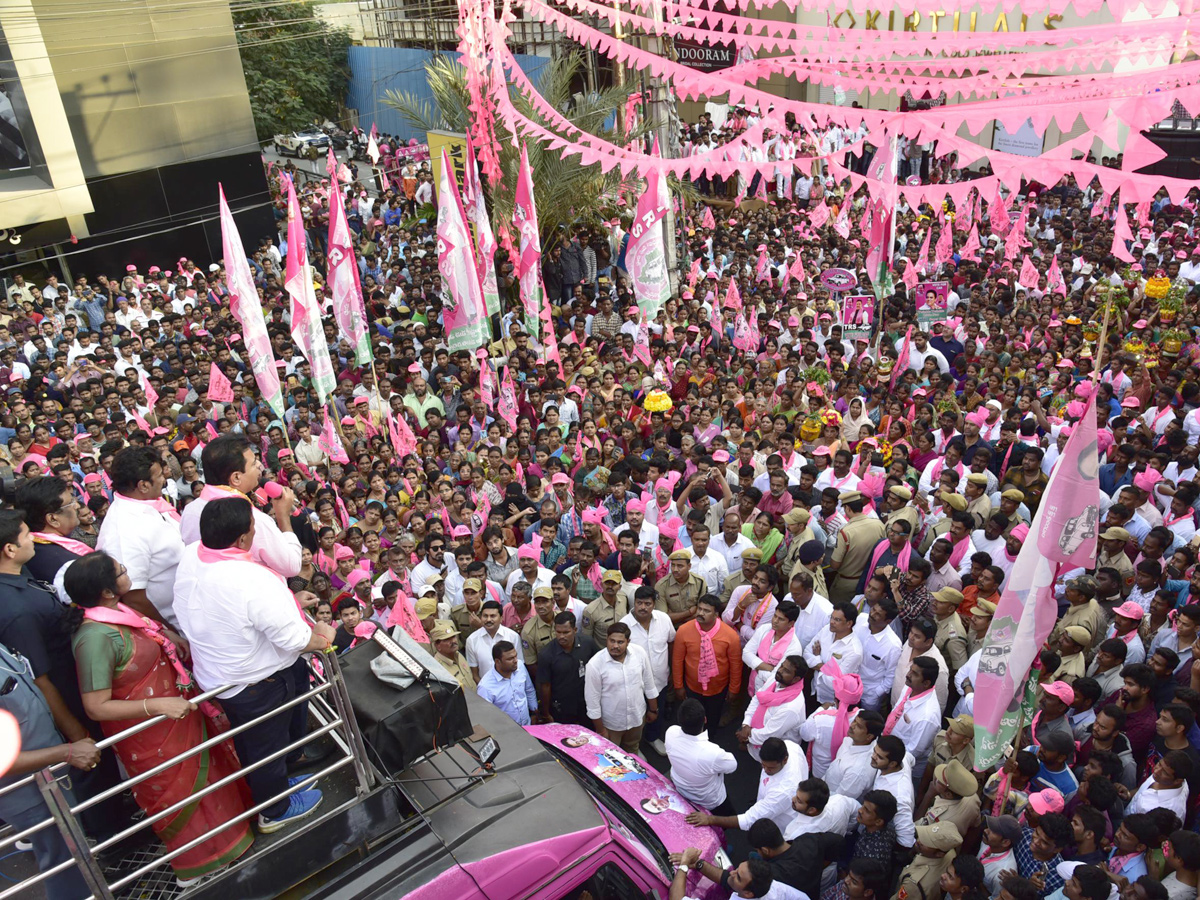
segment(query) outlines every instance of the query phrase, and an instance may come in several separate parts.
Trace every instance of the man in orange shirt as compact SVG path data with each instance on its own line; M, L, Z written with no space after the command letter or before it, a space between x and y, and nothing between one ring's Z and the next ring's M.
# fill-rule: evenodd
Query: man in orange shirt
M672 675L677 703L688 697L696 698L704 707L707 721L715 725L720 721L727 696L735 698L741 689L742 679L741 643L737 632L721 618L725 605L716 595L706 594L699 599L694 619L682 624L677 631L672 662Z

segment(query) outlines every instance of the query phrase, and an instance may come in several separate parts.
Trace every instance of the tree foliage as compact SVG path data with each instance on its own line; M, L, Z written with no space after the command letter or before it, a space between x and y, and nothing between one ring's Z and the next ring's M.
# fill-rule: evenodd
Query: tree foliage
M238 43L258 137L265 141L277 133L298 130L326 118L336 120L342 108L350 77L348 62L349 36L345 30L333 28L314 16L313 3L308 0L280 3L276 0L253 0L240 4L233 14Z
M644 184L637 176L622 177L618 167L604 173L599 165L581 166L579 156L563 157L561 150L552 149L535 140L524 140L532 171L537 211L543 246L558 229L573 223L595 224L623 213L631 215ZM548 60L535 79L541 95L579 130L622 146L646 134L645 125L629 133L617 133L615 111L627 101L625 88L612 88L592 93L573 92L584 60L577 52ZM383 102L394 108L413 129L466 132L470 114L465 69L449 57L436 57L425 65L432 104L410 93L390 90L384 92ZM496 133L500 145L504 186L489 185L493 222L511 222L521 148L499 120ZM557 131L515 88L510 91L515 107L525 116ZM670 187L680 189L673 178Z

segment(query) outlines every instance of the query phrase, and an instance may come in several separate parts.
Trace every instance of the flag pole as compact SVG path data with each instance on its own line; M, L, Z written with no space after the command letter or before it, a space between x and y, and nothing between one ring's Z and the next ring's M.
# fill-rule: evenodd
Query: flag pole
M1112 305L1112 292L1113 288L1110 282L1106 295L1102 325L1098 342L1096 363L1092 374L1093 390L1098 389L1107 337L1107 333Z

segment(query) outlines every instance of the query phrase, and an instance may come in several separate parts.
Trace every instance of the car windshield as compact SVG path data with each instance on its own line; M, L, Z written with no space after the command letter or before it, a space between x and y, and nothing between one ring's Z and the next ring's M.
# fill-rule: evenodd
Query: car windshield
M544 742L543 746L561 763L565 766L599 803L638 841L648 850L654 861L665 876L670 877L674 870L670 863L667 849L658 836L637 811L617 793L576 760Z

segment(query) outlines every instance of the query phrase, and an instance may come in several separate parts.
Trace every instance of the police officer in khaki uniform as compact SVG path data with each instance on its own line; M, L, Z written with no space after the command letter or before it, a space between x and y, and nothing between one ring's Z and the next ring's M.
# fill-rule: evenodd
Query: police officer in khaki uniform
M797 567L793 569L788 582L790 586L790 577L794 576L799 568L807 569L813 580L813 589L816 594L828 598L828 592L823 565L825 554L825 543L819 539L814 539L804 543L799 549Z
M533 589L533 603L535 615L525 623L520 633L523 658L531 679L535 679L537 658L540 651L554 639L553 620L556 611L550 587L543 586Z
M437 611L437 602L435 594L431 593L429 595L421 596L414 605L414 611L428 635L436 622ZM418 644L424 649L433 654L432 641Z
M953 588L945 587L932 594L937 630L934 645L948 664L951 672L957 672L968 661L968 630L957 611L958 606L963 602L963 593Z
M964 512L967 508L967 499L961 495L953 492L941 491L937 495L942 507L942 515L934 525L926 530L926 534L918 548L921 555L927 556L930 548L935 540L948 534L952 521L952 517L955 512Z
M865 499L859 491L850 491L839 494L839 501L848 520L847 524L839 531L828 569L833 576L829 584L829 599L834 602L849 601L858 593L858 584L872 557L874 549L885 537L885 527L878 518L864 513Z
M655 608L667 613L676 627L693 618L699 598L708 592L705 578L691 572L691 551L686 549L679 549L669 555L670 573L665 577L660 579L655 587L656 597Z
M476 691L476 684L465 658L459 650L458 641L459 633L452 623L444 620L437 620L430 634L434 650L434 657L458 682L464 691Z
M1054 681L1063 681L1069 684L1086 675L1087 663L1085 652L1092 642L1092 633L1083 625L1070 625L1065 629L1056 646L1060 655L1060 664L1053 676Z
M762 551L754 546L741 551L742 568L726 577L721 595L722 602L728 605L734 589L741 586L750 584L754 574L758 569L762 556Z
M989 627L996 611L996 603L985 600L978 600L970 610L972 621L967 637L967 648L968 656L973 654L982 647Z
M601 595L585 607L581 624L581 632L592 638L598 647L606 644L609 627L623 618L629 611L629 606L624 594L619 590L624 579L618 570L606 570L602 577Z
M885 509L881 516L885 524L903 520L909 522L912 535L919 535L921 520L917 509L910 505L913 495L912 489L906 485L894 485L885 493L884 502Z
M965 498L967 502L966 511L973 516L976 529L981 528L992 512L992 507L990 499L986 493L988 479L986 474L972 472L967 475L963 487Z
M934 738L925 772L918 788L917 795L923 803L937 767L957 759L968 771L972 770L975 761L974 734L974 720L970 714L962 714L950 720L947 727L936 734Z
M901 872L898 889L892 900L941 900L943 893L939 883L942 874L949 868L963 839L957 827L951 822L939 822L935 824L920 825L916 826L916 855L910 864Z
M461 649L465 648L465 643L470 634L482 626L482 622L479 616L483 600L483 585L481 580L477 578L469 578L464 580L462 588L464 603L453 608L451 612L451 621L459 633L461 642Z
M802 507L795 507L782 517L786 530L786 550L778 565L781 576L781 583L787 584L795 567L800 561L800 551L804 544L816 538L811 526L811 513Z
M1019 524L1024 523L1028 524L1028 519L1021 515L1020 511L1025 499L1025 493L1021 489L1011 486L1001 492L1000 511L1006 515L1010 523L1006 531Z
M980 814L979 782L962 763L955 759L935 767L933 777L934 799L925 815L914 823L918 826L942 823L955 825L960 834L966 834L979 822Z

